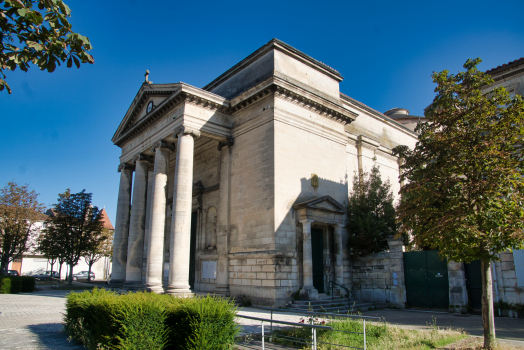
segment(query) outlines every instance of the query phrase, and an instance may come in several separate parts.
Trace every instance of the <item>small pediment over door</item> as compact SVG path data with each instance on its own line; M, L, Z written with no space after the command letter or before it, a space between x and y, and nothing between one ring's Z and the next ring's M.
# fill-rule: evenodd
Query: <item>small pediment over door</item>
M341 204L330 196L326 195L321 197L312 198L310 197L297 199L293 207L296 212L296 220L307 220L331 224L343 224L345 218L346 208Z

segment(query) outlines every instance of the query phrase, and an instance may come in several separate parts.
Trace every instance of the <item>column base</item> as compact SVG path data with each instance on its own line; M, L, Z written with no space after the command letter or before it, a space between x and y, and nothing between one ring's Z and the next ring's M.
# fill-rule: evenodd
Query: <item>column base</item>
M303 300L308 300L312 301L314 300L318 300L318 290L311 286L304 286L300 291L300 299Z
M133 291L144 290L144 286L142 282L140 281L127 281L122 285L122 289L129 291Z
M111 279L109 282L109 287L114 288L121 288L125 282L125 280L115 279Z
M214 294L226 297L228 297L230 296L229 285L227 284L219 285L221 284L217 285L216 285L214 290Z
M146 284L143 286L143 290L153 293L158 294L162 294L164 293L164 289L162 285L160 284Z
M181 287L170 285L168 286L167 286L165 290L165 294L174 295L172 296L181 297L189 297L194 295L193 291L191 290L189 286L185 287Z

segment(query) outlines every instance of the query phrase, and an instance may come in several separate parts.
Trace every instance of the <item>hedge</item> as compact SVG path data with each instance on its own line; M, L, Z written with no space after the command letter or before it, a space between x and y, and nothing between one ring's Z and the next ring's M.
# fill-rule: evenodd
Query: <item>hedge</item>
M28 276L0 276L0 294L17 294L21 292L34 292L35 288L35 278Z
M175 298L171 296L142 292L123 294L96 288L82 293L70 293L67 298L65 322L65 328L73 338L90 349L187 349L191 350L232 349L238 329L234 321L236 309L233 303L223 299L212 297Z

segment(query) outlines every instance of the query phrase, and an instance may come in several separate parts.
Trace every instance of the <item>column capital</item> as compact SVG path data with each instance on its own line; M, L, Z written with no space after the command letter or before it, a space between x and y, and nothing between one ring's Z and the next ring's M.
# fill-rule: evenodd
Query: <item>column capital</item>
M234 145L234 138L232 137L227 137L223 140L219 141L217 149L220 151L223 147L232 147L230 146Z
M344 224L335 224L333 225L335 228L339 228L341 229L345 228L346 225Z
M314 222L312 221L314 220L306 219L302 219L304 220L299 220L297 221L301 223L302 224L306 224Z
M178 138L180 134L186 135L190 135L195 139L201 136L201 134L199 130L193 130L195 129L187 128L186 126L182 126L176 129L175 130L173 136L174 138Z
M169 143L163 140L161 140L153 144L152 148L151 146L151 151L154 152L159 148L165 148L170 150L173 151L175 150L175 145L171 143Z
M135 169L135 168L134 164L122 163L118 166L118 170L116 171L121 172L123 170L129 170L134 171Z
M149 163L153 163L154 161L154 157L152 156L146 155L142 153L138 153L133 159L133 160L135 163L139 161L146 161Z

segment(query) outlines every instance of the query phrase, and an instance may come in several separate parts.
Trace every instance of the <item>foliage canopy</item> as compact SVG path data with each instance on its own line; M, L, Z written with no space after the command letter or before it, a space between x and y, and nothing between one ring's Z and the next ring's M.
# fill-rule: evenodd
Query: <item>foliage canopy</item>
M401 233L411 234L416 245L440 250L440 254L452 260L470 262L480 258L482 281L482 310L485 348L492 348L495 337L491 267L490 262L498 259L497 254L509 249L522 248L524 239L524 159L522 151L522 140L524 136L524 103L521 96L511 97L502 86L483 94L494 82L490 76L476 69L481 59L467 60L464 65L465 71L455 75L446 70L433 73L433 81L437 83L435 100L425 113L428 122L419 124L416 130L420 133L415 149L411 151L404 146L398 147L393 151L405 158L401 180L409 181L401 190L402 199L398 212Z
M1 257L0 270L0 274L6 274L9 263L23 254L32 248L34 239L36 234L35 227L36 222L45 218L42 213L44 206L37 201L38 194L34 190L30 190L27 184L21 186L14 182L9 182L6 186L0 190L0 253Z
M360 178L356 175L353 180L353 190L349 197L347 227L349 239L348 246L351 250L353 254L363 255L380 252L388 248L387 236L396 234L396 216L391 187L389 180L385 182L382 181L378 167L374 166L369 174L365 174Z
M80 258L90 251L94 251L107 237L102 234L103 230L103 225L99 207L91 205L92 193L86 193L84 189L82 192L66 195L59 195L58 203L54 205L54 215L49 217L45 231L45 239L51 245L55 245L54 249L58 249L62 251L61 255L64 262L70 265L69 282L72 283L72 272L73 266L77 265Z
M421 134L413 152L402 146L393 150L405 158L401 180L408 182L401 190L402 199L398 212L401 232L412 234L413 242L418 245L440 250L441 254L455 261L469 262L476 259L487 261L497 259L496 254L508 249L521 247L524 237L524 161L521 144L524 133L524 104L520 95L512 99L504 88L497 88L485 95L480 89L494 82L490 77L476 68L481 59L467 61L464 66L467 71L452 75L446 70L433 74L437 95L425 115L428 122L419 124L417 131Z
M23 72L27 71L31 63L36 65L42 70L53 72L61 62L67 62L67 67L71 68L74 63L78 69L81 63L94 63L93 57L86 52L93 49L88 38L72 31L72 27L67 18L71 16L71 9L61 0L0 0L0 41L0 92L6 88L10 94L11 90L5 80L6 76L4 70L15 70L18 66Z

